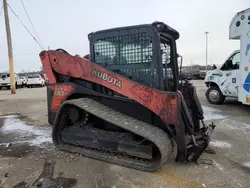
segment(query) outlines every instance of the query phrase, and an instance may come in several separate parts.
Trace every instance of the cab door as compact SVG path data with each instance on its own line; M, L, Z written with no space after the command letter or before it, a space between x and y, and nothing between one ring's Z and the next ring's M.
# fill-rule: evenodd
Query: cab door
M240 78L240 68L239 70L240 62L240 52L238 51L231 55L221 68L221 73L220 71L221 76L221 80L220 87L223 94L223 95L231 97L238 97Z

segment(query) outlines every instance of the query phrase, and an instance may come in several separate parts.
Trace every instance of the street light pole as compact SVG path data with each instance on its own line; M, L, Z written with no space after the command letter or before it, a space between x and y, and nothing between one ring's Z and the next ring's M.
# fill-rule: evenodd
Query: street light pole
M207 31L205 32L206 38L206 71L207 71L208 57L208 36L209 32Z
M192 72L193 60L191 58L191 72Z

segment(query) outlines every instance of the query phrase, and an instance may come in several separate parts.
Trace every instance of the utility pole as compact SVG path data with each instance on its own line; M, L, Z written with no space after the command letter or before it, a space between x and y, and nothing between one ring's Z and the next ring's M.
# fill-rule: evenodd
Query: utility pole
M7 39L8 48L9 64L10 78L11 90L11 94L16 94L16 86L15 81L14 68L13 59L12 44L11 35L9 19L8 13L8 9L7 0L3 0L3 3L5 18L6 31Z
M205 32L206 38L206 71L207 71L208 57L208 36L209 32L207 31Z

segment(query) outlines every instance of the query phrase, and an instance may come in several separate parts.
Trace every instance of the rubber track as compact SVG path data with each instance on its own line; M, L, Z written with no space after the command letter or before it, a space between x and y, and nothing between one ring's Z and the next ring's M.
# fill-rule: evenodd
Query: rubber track
M139 135L149 140L155 144L158 148L161 154L161 157L154 161L148 161L136 160L132 158L114 155L110 153L98 151L76 146L65 144L55 138L55 136L58 132L52 134L54 138L53 139L55 146L59 149L71 152L76 153L82 154L84 156L107 162L132 168L144 171L155 171L160 168L165 164L172 152L172 144L171 140L167 134L162 130L156 127L131 117L123 114L108 107L94 100L87 98L82 98L78 99L74 99L65 101L61 107L61 109L66 107L68 105L73 105L78 107L110 123ZM53 131L54 131L59 130L54 127ZM56 120L55 122L60 122L60 120ZM56 137L59 138L61 137L57 135ZM59 126L55 124L54 126Z

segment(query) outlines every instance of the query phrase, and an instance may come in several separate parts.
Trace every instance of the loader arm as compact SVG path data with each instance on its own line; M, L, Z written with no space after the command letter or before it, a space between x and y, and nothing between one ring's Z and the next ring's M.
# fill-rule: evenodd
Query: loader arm
M80 57L74 56L58 51L49 50L51 51L41 51L40 56L44 69L48 76L50 84L57 83L56 78L53 71L63 75L78 78L102 85L135 101L141 104L159 116L166 125L170 124L178 126L180 117L180 113L181 95L177 92L168 92L157 90L153 88L136 83L120 75L110 71L101 66L91 62L88 60Z

